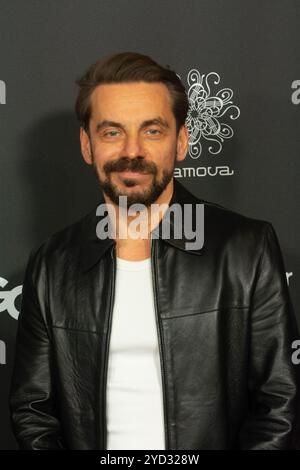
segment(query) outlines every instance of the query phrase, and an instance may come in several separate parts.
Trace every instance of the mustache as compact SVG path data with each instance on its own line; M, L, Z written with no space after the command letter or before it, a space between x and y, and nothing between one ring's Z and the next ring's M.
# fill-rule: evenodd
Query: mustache
M103 168L106 173L128 171L134 171L144 173L149 173L155 175L157 174L157 167L153 162L149 162L145 161L144 157L139 156L132 158L126 156L113 161L109 161L104 164Z

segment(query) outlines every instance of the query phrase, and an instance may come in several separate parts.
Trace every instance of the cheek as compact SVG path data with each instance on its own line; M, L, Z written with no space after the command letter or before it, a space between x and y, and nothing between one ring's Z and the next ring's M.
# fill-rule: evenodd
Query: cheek
M118 151L116 149L112 149L111 147L103 145L97 145L93 147L94 162L98 169L102 169L104 164L108 161L114 160L115 159L119 157Z
M169 145L165 147L163 152L160 153L160 157L158 161L161 165L165 167L170 166L174 163L174 161L176 158L176 146L172 145Z
M158 161L163 162L169 162L173 161L176 154L176 144L167 142L166 143L159 145L152 145L148 147L148 155L152 158Z

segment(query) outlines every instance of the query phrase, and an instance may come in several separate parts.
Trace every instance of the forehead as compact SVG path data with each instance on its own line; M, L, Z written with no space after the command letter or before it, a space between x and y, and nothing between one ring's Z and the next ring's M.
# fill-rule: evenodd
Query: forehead
M172 110L172 100L168 88L162 83L133 82L135 83L105 84L98 85L93 92L91 96L91 119L100 119L134 119L138 120L143 119L150 119L154 116L161 116L169 120L175 120Z

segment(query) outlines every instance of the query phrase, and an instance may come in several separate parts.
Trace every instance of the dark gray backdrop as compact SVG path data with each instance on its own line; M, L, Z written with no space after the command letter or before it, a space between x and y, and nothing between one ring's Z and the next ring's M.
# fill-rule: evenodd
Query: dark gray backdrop
M198 176L181 177L180 181L197 195L253 217L271 221L279 237L289 278L291 295L297 314L300 301L299 194L300 158L300 85L299 54L300 0L159 0L35 0L0 0L0 153L1 157L0 202L0 363L0 449L12 449L16 447L10 428L7 398L13 358L17 320L13 318L13 300L17 309L20 303L17 289L21 284L29 252L50 234L76 220L95 206L99 198L99 192L93 173L81 160L78 129L73 109L76 92L74 81L92 62L109 53L130 50L148 54L161 63L172 66L185 82L189 71L195 67L201 74L218 73L221 79L214 92L228 87L233 90L233 101L241 111L239 119L226 121L234 130L233 138L224 139L222 150L216 156L209 153L209 142L202 138L203 151L197 160L187 156L180 168L197 168ZM217 166L229 169L232 174L211 176Z

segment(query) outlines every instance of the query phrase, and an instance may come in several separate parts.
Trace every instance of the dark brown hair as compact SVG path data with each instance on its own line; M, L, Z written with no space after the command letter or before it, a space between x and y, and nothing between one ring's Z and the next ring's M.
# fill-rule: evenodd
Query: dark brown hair
M172 108L176 121L177 132L185 122L188 110L188 99L186 93L185 88L180 79L172 69L168 66L164 67L158 64L148 56L132 52L125 52L108 56L98 61L90 66L81 78L77 79L76 83L79 87L75 108L77 117L80 125L89 133L89 123L91 115L90 97L94 89L101 84L137 82L143 81L151 83L154 82L162 82L168 89L172 99Z

